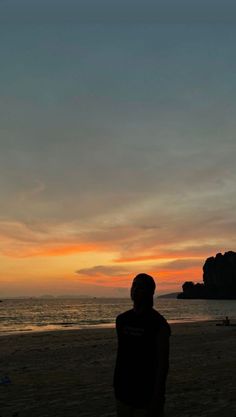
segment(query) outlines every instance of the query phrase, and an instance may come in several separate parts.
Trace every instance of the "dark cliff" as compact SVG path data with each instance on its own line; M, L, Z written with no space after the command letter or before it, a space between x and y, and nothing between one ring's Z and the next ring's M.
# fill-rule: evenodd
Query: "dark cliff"
M182 293L178 294L177 298L188 298L195 299L193 298L214 299L236 299L236 252L230 251L223 255L219 253L214 257L207 258L203 266L203 282L195 284L191 281L185 282L182 287L183 291Z

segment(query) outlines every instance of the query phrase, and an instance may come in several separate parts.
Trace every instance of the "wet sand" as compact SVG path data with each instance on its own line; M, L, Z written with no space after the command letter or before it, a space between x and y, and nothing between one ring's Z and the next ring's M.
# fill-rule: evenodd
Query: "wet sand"
M85 330L69 330L4 336L0 337L0 378L6 374L10 379L11 383L0 386L0 417L18 416L23 417L76 417L115 417L114 401L112 387L112 377L115 359L116 345L115 329L99 329ZM215 322L201 322L184 324L172 324L170 367L167 389L166 417L236 417L236 327L216 326Z

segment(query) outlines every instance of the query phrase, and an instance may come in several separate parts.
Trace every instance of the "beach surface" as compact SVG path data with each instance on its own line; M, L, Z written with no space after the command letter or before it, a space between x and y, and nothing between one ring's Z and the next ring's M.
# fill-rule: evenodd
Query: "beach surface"
M23 417L115 417L115 407L112 386L112 381L116 352L116 335L114 329L84 329L79 331L71 330L57 331L11 335L0 337L0 378L8 376L10 383L0 384L0 417L18 416ZM236 417L236 326L216 326L216 322L207 322L172 324L172 328L170 359L170 369L167 388L166 417Z

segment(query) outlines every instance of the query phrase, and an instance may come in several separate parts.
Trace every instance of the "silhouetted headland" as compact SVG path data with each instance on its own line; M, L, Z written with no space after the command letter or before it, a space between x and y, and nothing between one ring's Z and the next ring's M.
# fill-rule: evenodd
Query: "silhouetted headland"
M195 284L191 281L187 281L182 285L183 293L178 294L177 298L186 299L236 299L236 252L228 251L223 255L219 253L214 256L207 258L203 266L203 283L197 283Z

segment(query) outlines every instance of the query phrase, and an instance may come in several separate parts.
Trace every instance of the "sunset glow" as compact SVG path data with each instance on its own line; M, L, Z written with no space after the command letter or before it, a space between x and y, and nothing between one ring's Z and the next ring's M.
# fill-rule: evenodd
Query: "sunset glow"
M235 195L235 75L235 28L222 25L190 26L183 24L143 24L137 21L130 25L110 21L109 25L63 21L63 6L50 23L39 20L45 15L45 4L39 2L31 17L32 26L22 20L24 8L1 27L0 47L2 59L0 105L0 171L1 210L0 215L0 297L76 294L94 296L128 296L130 283L134 275L140 272L150 273L156 278L158 293L181 291L184 280L201 281L203 264L207 257L236 248Z

